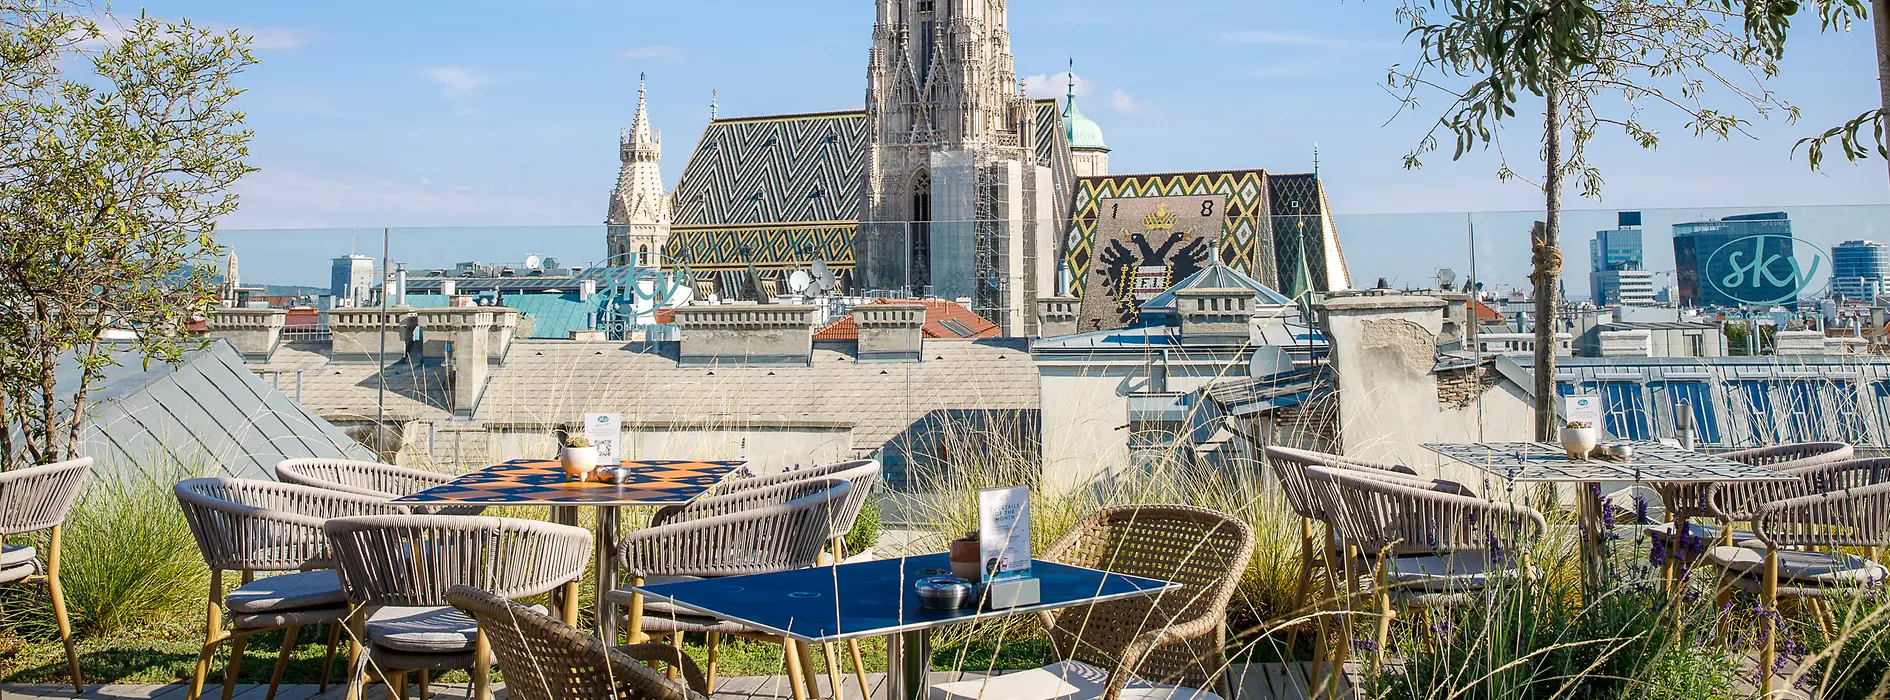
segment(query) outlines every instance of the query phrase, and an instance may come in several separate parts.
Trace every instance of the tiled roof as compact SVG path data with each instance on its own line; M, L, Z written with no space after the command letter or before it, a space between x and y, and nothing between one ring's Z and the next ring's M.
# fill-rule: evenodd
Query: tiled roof
M323 417L332 420L358 420L376 417L381 386L376 363L332 363L325 352L329 343L316 341L283 343L266 364L251 364L249 368L293 398ZM415 367L403 360L390 362L386 376L385 414L395 420L445 420L449 418L450 390L443 371L437 367Z
M926 318L922 330L923 337L946 339L971 338L993 338L1002 336L1001 328L961 305L951 301L942 299L910 300L877 299L874 304L919 302L926 306ZM814 340L827 341L845 341L858 339L858 329L850 313L816 331Z
M922 363L858 363L850 353L817 346L809 367L678 367L675 343L640 344L521 341L514 344L504 365L495 371L474 418L487 425L559 425L594 411L620 411L631 425L640 422L734 428L751 425L852 425L852 446L869 448L885 444L934 412L953 410L1037 410L1040 404L1038 374L1030 356L1021 343L1005 340L937 340L927 342Z
M858 197L866 157L869 123L863 111L720 120L709 123L676 188L674 227L737 225L768 223L852 221L858 218Z

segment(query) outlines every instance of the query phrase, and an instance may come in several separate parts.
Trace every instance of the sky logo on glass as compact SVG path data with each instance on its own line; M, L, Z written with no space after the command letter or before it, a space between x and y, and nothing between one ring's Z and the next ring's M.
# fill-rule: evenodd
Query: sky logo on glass
M1806 294L1815 294L1818 290L1812 288L1813 280L1826 257L1823 250L1810 242L1785 235L1759 234L1735 239L1722 245L1711 254L1701 278L1727 296L1742 303L1763 305L1789 303Z

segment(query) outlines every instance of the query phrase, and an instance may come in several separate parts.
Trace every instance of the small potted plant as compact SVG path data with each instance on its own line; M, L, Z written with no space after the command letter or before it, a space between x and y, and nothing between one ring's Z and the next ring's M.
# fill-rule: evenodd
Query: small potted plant
M597 467L597 448L582 436L568 436L564 442L560 457L560 462L569 481L584 481Z
M1560 432L1560 441L1570 459L1578 460L1586 460L1599 442L1595 428L1589 423L1582 421L1571 421Z

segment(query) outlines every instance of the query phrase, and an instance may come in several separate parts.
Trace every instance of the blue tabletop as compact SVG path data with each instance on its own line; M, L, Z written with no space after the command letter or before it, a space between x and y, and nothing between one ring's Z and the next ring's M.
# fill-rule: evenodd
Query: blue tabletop
M877 636L1029 612L1056 609L1154 594L1180 586L1162 581L1034 560L1032 576L1040 581L1040 604L997 610L928 610L921 607L913 585L918 579L949 574L949 555L936 554L763 574L641 586L646 596L806 642L822 643Z

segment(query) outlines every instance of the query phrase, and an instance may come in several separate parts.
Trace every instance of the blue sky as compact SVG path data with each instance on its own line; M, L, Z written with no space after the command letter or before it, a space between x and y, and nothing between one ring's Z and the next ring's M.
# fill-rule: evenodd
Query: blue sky
M653 123L665 134L664 174L675 181L707 119L712 88L725 116L859 108L873 11L867 0L723 0L719 2L354 2L288 3L218 0L167 0L114 6L114 13L182 17L254 32L263 63L242 76L257 173L238 186L244 202L226 228L462 227L588 225L601 221L617 167L614 141L635 110L637 73L648 72ZM1310 170L1316 142L1334 211L1344 214L1529 210L1540 205L1529 183L1497 181L1492 153L1454 161L1435 155L1421 171L1404 170L1399 159L1428 126L1429 113L1396 117L1397 103L1382 87L1387 66L1414 59L1387 0L1169 0L1164 2L1030 0L1012 3L1010 21L1018 67L1041 95L1061 94L1065 60L1076 57L1083 110L1103 127L1116 173L1252 167L1288 172ZM1869 29L1820 35L1813 25L1794 38L1775 90L1805 111L1799 125L1764 121L1730 142L1692 139L1664 112L1649 115L1666 138L1658 152L1645 152L1608 133L1590 151L1609 180L1601 203L1569 197L1571 208L1750 207L1890 203L1884 163L1835 163L1815 174L1790 155L1792 142L1871 106L1876 92ZM1430 264L1429 243L1361 227L1358 238L1340 232L1353 257L1384 258L1383 270L1353 268L1356 276L1412 277ZM1533 173L1530 119L1524 114L1511 137L1518 170ZM1584 233L1569 258L1586 258ZM498 259L475 250L452 257Z

